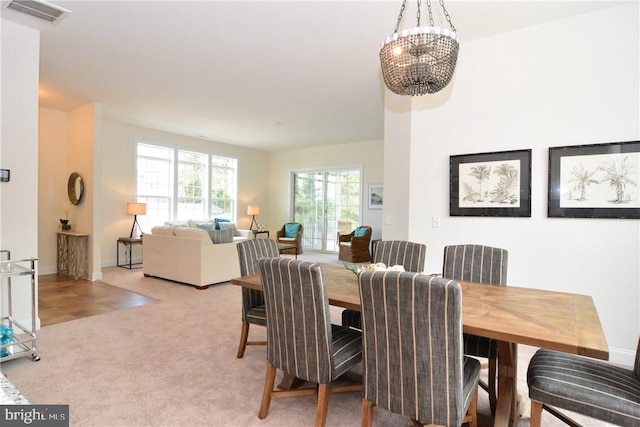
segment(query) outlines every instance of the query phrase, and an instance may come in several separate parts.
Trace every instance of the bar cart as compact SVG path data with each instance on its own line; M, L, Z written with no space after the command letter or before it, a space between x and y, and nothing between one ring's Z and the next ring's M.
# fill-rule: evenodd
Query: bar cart
M31 258L16 260L11 260L10 251L6 250L0 250L0 292L4 295L6 283L7 309L7 316L0 317L0 363L24 356L31 356L32 361L39 361L40 357L36 350L36 343L37 337L35 332L36 326L36 266L37 258ZM12 279L21 276L30 276L31 286L31 330L13 318Z

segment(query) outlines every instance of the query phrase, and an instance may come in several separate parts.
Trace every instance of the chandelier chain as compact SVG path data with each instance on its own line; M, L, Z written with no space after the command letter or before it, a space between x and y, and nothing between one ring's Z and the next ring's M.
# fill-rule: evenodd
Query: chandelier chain
M406 0L403 0L399 14L395 28L394 33L397 33L399 29L402 19L406 4Z
M432 12L431 4L431 0L427 0L427 8L429 16L430 25L433 27L434 26L434 22ZM418 3L419 5L419 2Z
M456 30L453 24L452 23L450 16L444 5L444 0L439 0L439 3L444 13L446 19L452 30L452 31L456 32Z

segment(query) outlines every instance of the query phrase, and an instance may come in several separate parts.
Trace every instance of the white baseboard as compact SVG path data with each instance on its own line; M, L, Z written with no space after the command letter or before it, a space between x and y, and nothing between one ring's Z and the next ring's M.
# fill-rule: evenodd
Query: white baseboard
M615 348L609 348L609 361L614 364L632 367L634 366L635 358L635 350L630 350Z

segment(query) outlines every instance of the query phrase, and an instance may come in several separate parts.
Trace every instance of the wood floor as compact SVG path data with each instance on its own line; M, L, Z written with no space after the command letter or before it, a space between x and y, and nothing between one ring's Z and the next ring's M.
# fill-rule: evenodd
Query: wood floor
M38 298L41 326L45 326L118 310L154 303L154 299L117 287L100 282L93 282L82 279L76 280L72 277L61 274L51 274L38 276L38 283L39 293Z

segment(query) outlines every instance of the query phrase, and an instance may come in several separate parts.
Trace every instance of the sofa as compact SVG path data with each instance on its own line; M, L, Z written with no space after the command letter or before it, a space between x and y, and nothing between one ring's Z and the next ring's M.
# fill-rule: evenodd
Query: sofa
M206 289L209 285L227 281L240 276L240 271L236 244L240 241L249 239L251 235L250 230L235 230L234 234L228 243L213 243L213 236L214 231L195 227L183 227L171 225L153 227L150 234L143 234L143 275L151 276L192 285L199 289Z

